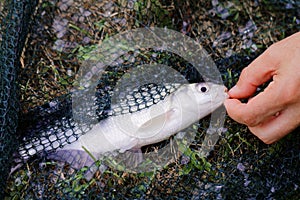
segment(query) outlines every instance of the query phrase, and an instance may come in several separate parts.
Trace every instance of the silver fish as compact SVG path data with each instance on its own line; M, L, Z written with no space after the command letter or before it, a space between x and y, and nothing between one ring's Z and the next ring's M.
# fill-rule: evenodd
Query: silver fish
M77 141L59 148L54 152L49 154L48 158L69 163L73 167L79 169L85 166L91 166L94 162L94 158L99 159L106 153L116 151L124 152L131 149L137 149L143 146L160 142L167 139L176 133L188 127L200 119L206 116L222 105L224 101L227 97L226 88L223 86L211 83L196 83L194 84L185 84L181 86L163 100L147 108L131 113L108 117L107 119L102 120L89 131L83 135L79 137ZM33 154L36 152L30 153L28 154Z
M227 96L224 86L218 85L211 83L198 83L196 84L187 84L183 85L174 92L168 96L162 101L150 107L134 113L130 113L111 117L101 121L88 132L80 137L76 142L67 145L59 149L50 157L55 159L59 156L64 160L74 161L69 157L72 155L71 151L75 151L77 156L79 151L91 153L97 159L106 152L110 152L116 150L123 152L133 148L137 149L143 146L159 142L167 139L174 134L186 128L198 120L206 116L222 105ZM80 167L87 162L80 164L74 164Z

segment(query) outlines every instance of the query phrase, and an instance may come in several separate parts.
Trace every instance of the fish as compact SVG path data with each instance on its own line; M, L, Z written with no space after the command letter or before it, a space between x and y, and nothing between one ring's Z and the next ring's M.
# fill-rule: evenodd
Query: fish
M46 156L50 159L69 163L73 168L80 169L85 166L90 166L104 155L109 152L119 151L121 153L133 149L139 149L144 146L154 144L165 140L206 116L222 105L226 98L228 98L225 86L208 82L201 82L203 83L182 84L173 92L157 103L138 111L131 113L122 114L115 116L111 116L94 125L90 130L78 138L76 141L57 148L54 152L50 153ZM42 149L37 146L36 149Z

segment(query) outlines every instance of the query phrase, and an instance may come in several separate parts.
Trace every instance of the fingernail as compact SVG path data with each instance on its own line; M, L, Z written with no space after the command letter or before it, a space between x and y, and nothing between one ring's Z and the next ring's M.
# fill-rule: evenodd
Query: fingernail
M229 91L233 91L237 89L237 86L236 85L229 90Z
M231 95L238 92L238 88L235 84L235 86L231 88L228 92L228 93L231 97Z

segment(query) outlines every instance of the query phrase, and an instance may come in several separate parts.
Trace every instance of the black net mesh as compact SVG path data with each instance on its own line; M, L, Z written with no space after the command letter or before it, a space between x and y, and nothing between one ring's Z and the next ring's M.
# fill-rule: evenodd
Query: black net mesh
M172 29L192 38L200 44L216 64L226 87L231 88L236 82L242 69L272 44L298 31L300 27L300 5L298 1L287 0L273 1L210 1L118 0L110 1L76 0L22 1L12 0L4 2L0 0L0 21L1 113L0 152L1 174L1 196L5 199L300 199L300 139L299 128L275 144L265 145L249 132L246 127L233 121L227 116L218 141L208 156L203 156L200 150L210 124L210 117L205 117L188 128L185 132L154 144L143 146L139 153L123 153L115 152L101 160L93 157L87 149L82 155L72 152L55 154L56 150L74 142L93 129L94 125L110 119L114 117L132 115L157 105L167 99L180 90L184 85L213 80L209 75L198 72L193 62L193 56L199 53L190 49L193 44L181 49L174 45L173 48L164 48L165 43L158 43L146 49L142 44L132 48L132 39L147 41L145 34L129 35L117 36L124 32L143 28L148 31L152 27L159 27L163 30ZM126 161L140 155L141 151L145 159L139 164L150 170L132 172ZM82 81L88 85L90 80L94 80L93 90L87 93L78 86ZM196 134L187 147L181 148L185 137L196 130ZM103 69L101 78L88 73L85 68L97 74L97 69ZM167 157L175 149L180 149L183 154ZM114 36L120 45L107 43ZM167 38L173 41L182 39L170 34ZM153 168L153 163L167 163L162 167ZM83 92L74 97L75 89ZM184 51L184 56L179 55L177 49ZM85 79L80 80L80 75L84 75ZM92 161L93 165L84 166ZM123 55L115 56L119 51ZM158 37L165 39L163 34ZM171 66L172 70L164 66ZM204 63L210 64L201 58Z
M19 1L7 2L4 7L4 1L0 1L0 8L1 13L0 40L1 44L0 49L0 68L1 92L0 96L1 100L0 113L0 141L1 147L0 147L1 181L0 183L1 187L1 191L0 195L4 196L5 183L9 173L10 165L12 162L11 156L14 152L17 144L16 129L18 124L19 100L19 91L17 81L17 76L20 66L20 58L28 31L27 27L30 21L31 13L33 13L36 3L33 1L25 1L23 2Z

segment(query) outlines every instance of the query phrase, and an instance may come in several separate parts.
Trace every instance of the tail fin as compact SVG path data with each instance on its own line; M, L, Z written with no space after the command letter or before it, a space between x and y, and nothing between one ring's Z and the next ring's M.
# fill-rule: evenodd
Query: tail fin
M47 158L50 159L58 161L65 162L69 164L74 168L76 169L80 169L84 167L85 166L89 167L93 165L95 161L91 157L88 153L82 150L58 150L56 151L51 153L47 155Z

